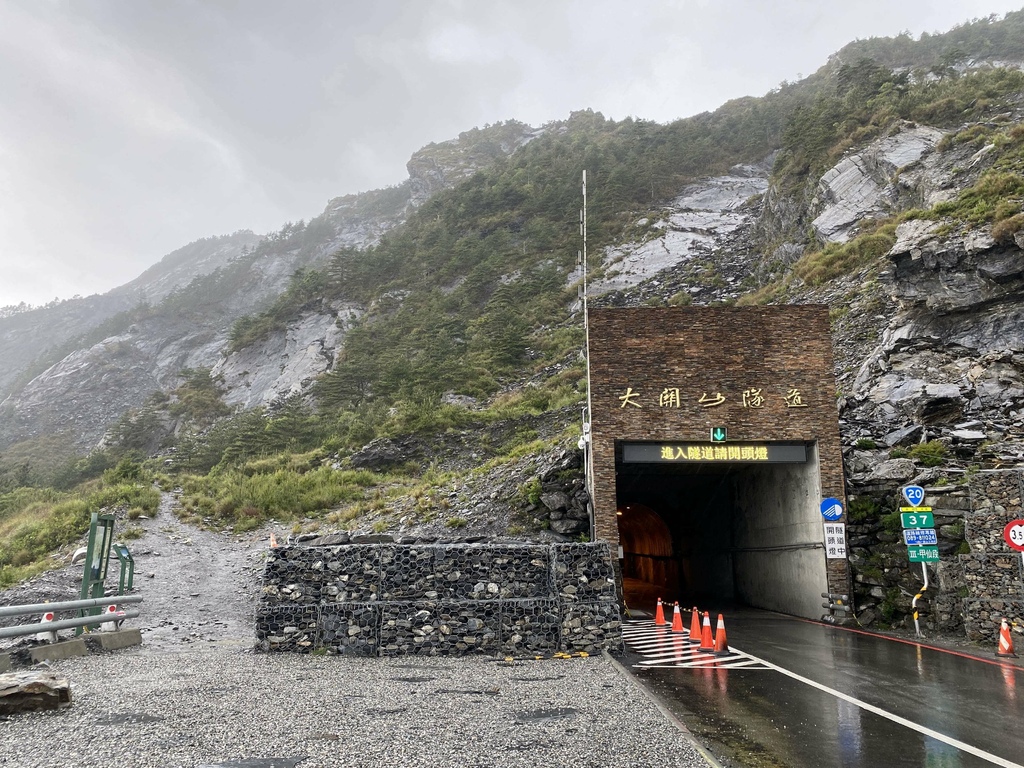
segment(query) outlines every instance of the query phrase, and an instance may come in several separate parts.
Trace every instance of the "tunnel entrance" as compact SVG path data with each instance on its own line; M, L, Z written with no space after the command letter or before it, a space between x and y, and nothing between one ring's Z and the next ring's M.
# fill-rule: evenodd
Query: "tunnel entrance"
M581 437L592 508L594 537L608 541L618 552L626 606L652 611L658 596L684 603L735 602L810 618L823 616L821 593L849 594L852 586L845 539L845 487L830 333L829 307L822 305L784 305L760 307L592 308L588 310L588 397Z
M658 597L685 606L743 604L811 618L821 615L821 586L827 582L818 498L819 476L814 445L769 445L776 461L695 461L650 460L666 451L666 444L619 443L616 448L616 501L625 606L652 611ZM680 447L669 447L669 455L676 455Z

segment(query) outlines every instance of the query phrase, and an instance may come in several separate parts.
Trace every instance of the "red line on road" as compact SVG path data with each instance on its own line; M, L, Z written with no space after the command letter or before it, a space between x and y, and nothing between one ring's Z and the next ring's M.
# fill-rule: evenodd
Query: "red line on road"
M830 628L883 639L945 653L964 658L970 659L1024 673L1024 668L1014 664L987 658L938 646L886 635L861 629L857 629L830 624L799 617L792 617L800 621Z

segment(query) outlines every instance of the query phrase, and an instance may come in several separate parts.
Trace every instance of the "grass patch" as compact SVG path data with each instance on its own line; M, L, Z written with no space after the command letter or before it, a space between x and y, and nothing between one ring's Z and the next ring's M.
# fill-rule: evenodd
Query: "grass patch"
M72 492L59 492L52 489L21 488L0 496L0 588L5 588L41 572L52 565L49 555L61 547L71 544L88 531L92 513L122 507L154 513L159 505L160 493L150 485L150 478L142 475L137 482L124 482L117 479L116 472L103 479L85 484Z
M218 527L229 527L237 531L253 530L268 520L292 521L306 516L320 514L342 504L366 500L368 491L385 481L385 477L366 470L335 470L323 466L303 473L284 468L256 473L249 465L233 469L223 469L206 476L190 476L182 478L182 507L187 515L207 520Z

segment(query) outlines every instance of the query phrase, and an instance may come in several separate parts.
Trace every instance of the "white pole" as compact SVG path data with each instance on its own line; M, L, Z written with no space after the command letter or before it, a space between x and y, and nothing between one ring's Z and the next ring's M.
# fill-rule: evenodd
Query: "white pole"
M584 434L585 448L584 455L587 490L590 497L590 516L591 540L597 540L595 508L593 494L593 453L591 424L592 420L591 377L589 347L589 328L587 272L588 268L587 253L587 194L586 169L582 173L582 194L583 206L581 210L582 268L582 307L585 335L585 347L584 351L586 366L587 400L586 417L584 423Z

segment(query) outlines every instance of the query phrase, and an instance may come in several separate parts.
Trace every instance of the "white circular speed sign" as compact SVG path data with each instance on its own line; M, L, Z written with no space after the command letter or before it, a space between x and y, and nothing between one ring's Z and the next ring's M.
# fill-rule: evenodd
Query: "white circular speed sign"
M1009 522L1004 529L1004 537L1008 545L1013 549L1019 551L1024 552L1024 519L1017 519Z

